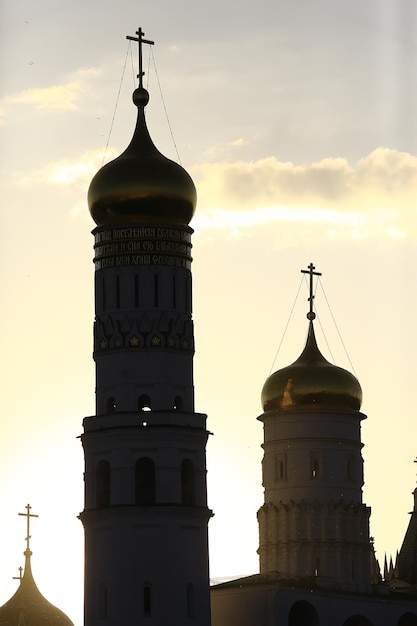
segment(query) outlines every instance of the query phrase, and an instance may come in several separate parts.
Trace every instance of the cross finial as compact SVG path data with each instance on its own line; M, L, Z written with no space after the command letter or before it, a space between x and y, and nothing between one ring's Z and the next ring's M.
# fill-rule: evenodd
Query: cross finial
M144 30L143 32L140 26L136 33L137 37L130 36L126 36L127 39L138 42L139 54L139 73L137 76L139 80L139 88L143 88L143 79L144 71L143 73L142 50L142 44L147 43L145 44L154 45L154 41L144 39L144 34L145 36Z
M26 547L26 552L30 553L30 546L29 544L31 536L30 533L30 518L33 517L39 517L38 515L32 514L30 512L31 508L32 508L30 504L27 504L25 508L26 508L26 513L18 513L19 516L25 516L27 519L27 526Z
M23 568L21 566L17 569L19 569L19 576L15 576L14 575L13 580L17 580L21 581L23 577L22 571L23 573Z
M313 276L319 276L323 275L319 272L315 272L315 266L311 263L310 263L307 270L301 270L302 273L309 274L310 278L309 292L309 296L308 300L310 303L310 309L306 317L311 321L315 320L316 315L313 310L313 303L314 299L313 288Z

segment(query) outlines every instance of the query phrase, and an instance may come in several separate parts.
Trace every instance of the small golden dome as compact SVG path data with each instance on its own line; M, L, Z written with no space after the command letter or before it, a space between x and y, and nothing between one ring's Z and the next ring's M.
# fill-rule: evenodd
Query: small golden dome
M138 109L137 122L133 137L128 147L119 157L103 166L94 177L88 190L88 202L90 213L98 226L129 222L157 222L182 225L188 225L194 213L196 202L196 189L190 176L180 165L162 155L153 144L146 125L144 109L149 99L149 93L142 87L138 87L133 94L133 101Z
M294 411L302 409L321 409L359 411L361 406L362 398L362 391L358 380L349 372L328 362L319 351L316 341L312 321L310 321L306 345L300 357L292 364L272 374L266 381L262 390L261 400L264 412L273 411Z
M50 603L39 591L33 578L30 563L30 558L31 552L27 550L25 553L26 559L24 574L20 582L20 586L12 597L7 603L0 607L0 622L1 626L14 626L20 624L24 624L28 626L74 626L72 621L59 609Z

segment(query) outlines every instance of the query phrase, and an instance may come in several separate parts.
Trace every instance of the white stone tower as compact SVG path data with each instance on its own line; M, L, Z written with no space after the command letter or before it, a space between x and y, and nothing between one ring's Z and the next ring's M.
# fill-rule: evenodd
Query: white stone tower
M328 362L319 351L314 334L313 287L314 266L310 263L310 304L308 337L304 351L293 364L274 373L267 380L262 391L263 414L259 418L264 424L264 449L263 468L264 503L258 513L260 543L259 550L261 574L277 574L284 580L308 581L314 577L321 585L350 591L365 592L371 589L371 565L373 553L369 535L369 521L370 509L362 502L363 462L361 451L360 423L366 416L360 412L362 394L359 382L351 373Z
M193 362L194 350L191 281L191 230L189 223L194 213L196 194L193 182L184 169L161 154L153 144L146 126L144 109L150 98L142 83L142 44L154 44L144 38L140 28L133 39L139 43L139 85L132 97L138 109L137 123L131 143L120 156L100 169L91 182L88 197L90 211L95 223L95 307L94 358L96 365L96 415L85 418L82 439L85 455L85 509L80 515L85 531L85 626L186 625L210 626L210 616L207 526L211 513L207 506L205 446L207 441L206 415L194 413Z

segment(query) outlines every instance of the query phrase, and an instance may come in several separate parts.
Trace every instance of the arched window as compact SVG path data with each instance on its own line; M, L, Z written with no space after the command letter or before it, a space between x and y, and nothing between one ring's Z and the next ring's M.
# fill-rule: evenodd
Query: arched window
M151 505L155 503L155 465L153 460L144 456L136 462L135 469L135 501L137 505Z
M176 396L174 400L174 410L181 411L182 411L183 407L183 401L181 396Z
M116 409L116 404L114 396L107 399L107 413L114 413Z
M417 626L417 615L412 613L407 613L403 615L402 615L398 621L397 626Z
M96 467L96 508L105 508L110 506L110 467L109 463L105 460L100 460Z
M275 456L275 480L276 482L281 481L285 479L285 462L283 457L279 456Z
M149 396L147 395L141 395L138 399L138 409L140 412L145 411L150 411L151 409L151 400Z
M181 464L181 501L182 505L187 506L193 506L195 503L195 471L193 462L188 459L184 459Z
M108 606L107 588L105 584L106 583L101 583L99 587L99 619L106 619L107 617L108 610Z
M319 459L317 458L312 458L311 461L311 476L314 480L315 479L319 478L320 474L320 468Z
M194 588L192 583L188 583L187 588L187 616L189 617L193 617L195 612L194 609Z
M144 615L150 615L151 613L151 588L150 584L146 583L143 587L143 611Z
M320 626L320 622L316 611L312 605L308 602L304 601L297 601L291 608L289 615L288 626Z
M352 456L348 456L346 459L346 478L349 480L354 480L355 478L355 471L354 460Z

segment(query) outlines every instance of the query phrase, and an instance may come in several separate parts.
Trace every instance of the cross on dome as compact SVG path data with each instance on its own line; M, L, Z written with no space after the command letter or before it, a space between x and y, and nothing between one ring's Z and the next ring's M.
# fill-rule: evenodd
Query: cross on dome
M143 71L142 48L142 44L147 43L145 44L154 45L154 41L144 39L144 34L145 36L144 30L143 32L140 26L136 33L137 37L130 36L126 36L126 39L138 42L139 54L139 73L137 76L139 80L139 88L143 88L143 77L144 73Z
M13 580L17 580L21 581L23 577L23 567L21 566L17 569L19 569L19 576L15 576L14 575Z
M26 553L30 553L30 548L29 544L31 536L30 533L30 519L31 517L38 518L39 516L35 514L31 514L30 512L31 508L32 508L30 504L27 504L25 508L26 508L26 513L18 513L19 516L23 516L27 518L27 526L26 547Z
M307 270L301 270L302 273L309 274L310 278L309 291L309 296L308 300L310 303L310 309L306 317L311 321L315 320L316 315L313 310L313 303L314 299L313 288L313 276L320 276L323 274L315 271L315 266L311 263L310 263Z

